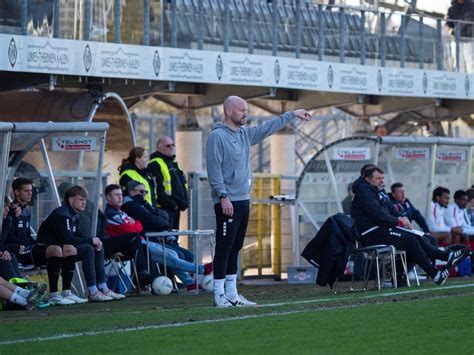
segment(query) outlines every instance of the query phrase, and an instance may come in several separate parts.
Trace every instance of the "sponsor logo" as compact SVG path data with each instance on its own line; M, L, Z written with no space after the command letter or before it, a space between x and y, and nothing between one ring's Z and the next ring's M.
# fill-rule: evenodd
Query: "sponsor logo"
M92 54L89 45L86 45L85 50L84 48L83 59L84 67L87 73L88 72L89 72L92 62Z
M425 94L427 93L428 85L428 77L426 72L423 73L422 85L423 93Z
M160 58L158 50L155 50L154 57L153 55L153 60L152 65L153 63L153 69L156 77L158 77L160 72L161 66L161 58Z
M331 65L329 65L327 75L328 84L329 88L332 88L334 81L334 73L333 69Z
M221 80L223 73L223 63L222 59L220 55L217 56L216 65L216 73L219 81L220 80Z
M383 78L381 70L379 69L377 73L377 87L379 92L381 92L383 83Z
M15 40L12 38L9 44L8 53L9 61L11 65L12 69L15 65L17 60L18 52Z
M469 96L470 92L470 80L468 75L466 75L465 78L464 87L466 96Z
M280 67L279 62L278 60L275 60L273 74L274 72L274 75L275 83L278 84L280 79L281 71Z

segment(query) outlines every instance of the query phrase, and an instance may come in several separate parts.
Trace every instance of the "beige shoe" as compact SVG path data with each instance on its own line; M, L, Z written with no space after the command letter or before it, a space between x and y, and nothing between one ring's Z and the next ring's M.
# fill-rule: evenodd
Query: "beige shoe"
M88 298L89 302L101 302L112 301L113 299L112 297L105 295L102 292L98 291L94 293L89 293Z
M126 296L122 294L113 292L113 291L109 289L105 292L103 292L104 295L113 298L115 300L120 300L125 298Z

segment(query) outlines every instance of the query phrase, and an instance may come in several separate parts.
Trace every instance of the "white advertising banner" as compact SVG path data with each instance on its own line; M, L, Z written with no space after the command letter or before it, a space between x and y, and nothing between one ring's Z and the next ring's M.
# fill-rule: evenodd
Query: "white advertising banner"
M418 69L411 69L353 64L345 64L303 59L211 51L80 41L16 35L0 34L0 71L8 71L131 79L173 81L287 88L322 91L379 95L427 97L465 99L474 99L474 74Z
M97 148L97 144L96 137L86 136L56 136L52 138L52 151L95 151Z
M353 160L351 161L370 160L371 156L370 148L362 147L353 147L355 148L347 147L341 148L334 148L334 152L333 157L334 160Z
M428 147L399 147L395 149L395 159L399 160L430 159L430 148Z
M436 155L436 159L440 161L452 162L465 161L467 160L467 154L466 150L439 150Z

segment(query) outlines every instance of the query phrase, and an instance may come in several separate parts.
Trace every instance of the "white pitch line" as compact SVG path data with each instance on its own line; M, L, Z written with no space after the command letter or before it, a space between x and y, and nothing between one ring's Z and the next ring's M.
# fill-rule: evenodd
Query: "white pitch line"
M149 330L153 330L191 326L193 325L208 324L238 320L243 320L267 317L270 316L291 315L306 312L310 310L296 310L297 311L278 312L274 312L257 315L250 315L230 317L211 320L204 320L189 322L172 323L156 325L151 325L94 331L89 331L74 333L66 333L57 335L42 337L36 337L12 340L0 341L0 345L13 345L34 342L39 342L75 338L85 336L105 335L115 333L123 333L135 331ZM403 291L371 295L367 295L363 297L345 297L309 300L290 302L267 304L258 305L260 307L274 307L299 304L305 304L321 302L347 300L368 299L372 298L383 297L439 290L466 288L467 287L474 287L474 284L450 285L452 286L437 287L425 289ZM359 304L340 306L336 309L341 309L354 308L360 306ZM336 308L319 308L310 311L313 312L332 310Z
M432 291L463 288L470 287L474 287L474 283L472 284L466 284L445 286L435 287L423 289L418 289L402 291L388 292L379 294L367 295L360 297L338 297L319 299L297 301L277 303L259 305L259 307L274 307L290 305L301 304L306 304L323 302L338 301L349 300L366 299L382 297L387 297L396 295L400 295L423 292Z

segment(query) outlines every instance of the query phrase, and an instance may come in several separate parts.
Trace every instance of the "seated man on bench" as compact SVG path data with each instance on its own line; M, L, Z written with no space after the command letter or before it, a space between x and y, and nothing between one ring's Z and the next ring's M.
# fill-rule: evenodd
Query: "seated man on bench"
M399 216L392 204L383 197L380 193L384 185L384 171L375 166L367 169L363 172L363 176L356 181L353 186L355 195L352 203L351 216L355 221L355 225L361 237L364 246L376 245L380 244L393 245L396 249L406 251L407 259L419 265L433 280L436 284L441 285L445 283L449 275L450 270L465 258L468 254L465 249L458 250L448 253L432 246L422 238L417 238L409 231L413 228L408 218ZM441 271L436 269L430 258L448 261L446 265ZM396 228L398 226L404 229Z

